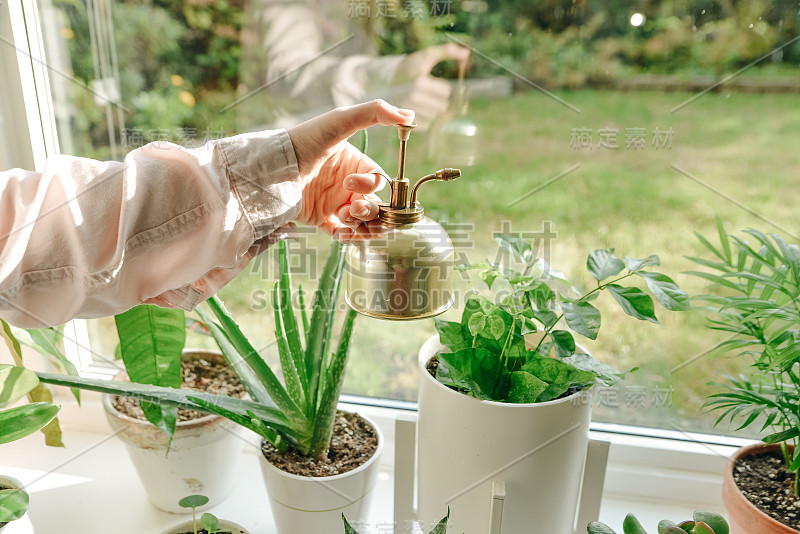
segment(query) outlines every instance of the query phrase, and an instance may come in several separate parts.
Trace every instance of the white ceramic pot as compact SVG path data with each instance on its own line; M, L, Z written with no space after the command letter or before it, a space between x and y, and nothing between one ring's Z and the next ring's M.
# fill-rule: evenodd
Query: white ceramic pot
M9 522L0 529L0 534L35 534L28 514L27 512L20 518L14 521ZM18 480L12 477L0 475L0 486L18 489L24 489L24 485Z
M197 510L205 509L220 503L233 491L244 442L239 425L219 416L209 415L195 420L178 422L168 454L166 437L158 428L146 421L136 419L121 413L113 407L112 396L103 395L103 407L112 430L123 442L152 504L163 511L186 514L186 509L178 506L178 501L187 495L200 494L209 497L209 503ZM193 350L184 352L184 356L199 355L206 359L225 361L222 355L212 352ZM122 372L116 379L126 378Z
M263 454L258 455L276 527L279 534L339 533L343 531L342 513L351 524L368 521L371 502L378 475L380 459L384 444L384 438L378 426L366 417L360 416L372 426L378 437L378 446L372 457L364 464L355 469L343 474L327 477L310 477L294 475L279 469L266 460Z
M219 530L230 531L231 534L249 534L249 531L243 527L233 522L225 520L219 520ZM176 534L193 533L193 520L188 520L181 523L162 532L162 534ZM198 513L197 522L199 531L200 522L200 518Z
M422 345L419 361L419 410L417 431L418 485L418 518L426 532L450 509L451 526L448 531L469 534L496 532L511 533L532 532L554 534L573 534L588 442L588 430L591 414L591 397L586 392L550 402L531 404L512 404L479 400L451 390L435 380L425 368L429 360L443 348L436 335Z

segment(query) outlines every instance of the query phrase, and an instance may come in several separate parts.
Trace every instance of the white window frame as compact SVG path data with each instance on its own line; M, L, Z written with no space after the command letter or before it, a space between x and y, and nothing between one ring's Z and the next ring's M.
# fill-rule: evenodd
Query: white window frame
M593 438L611 441L605 493L636 500L688 502L722 511L720 496L721 476L729 455L735 448L750 441L733 438L592 422L591 430ZM2 94L2 121L0 133L4 134L6 165L41 170L47 157L59 153L48 70L43 57L43 43L36 0L7 0L0 6L0 71ZM342 402L357 406L375 418L383 428L389 444L393 449L394 421L398 414L416 413L416 403L348 396L343 396ZM87 329L84 321L75 321L67 325L67 353L87 375L110 376L107 368L92 361ZM85 403L75 421L92 429L97 407Z

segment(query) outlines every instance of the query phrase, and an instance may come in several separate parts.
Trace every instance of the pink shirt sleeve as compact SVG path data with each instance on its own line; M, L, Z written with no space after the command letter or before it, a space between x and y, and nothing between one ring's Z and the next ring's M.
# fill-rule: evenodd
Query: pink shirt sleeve
M190 310L220 289L245 267L249 260L284 235L301 208L301 186L294 150L285 129L241 135L210 142L198 149L185 149L167 142L152 143L130 153L123 162L103 162L67 156L52 157L41 174L15 169L0 174L0 316L14 325L35 328L59 324L74 318L89 318L114 315L143 302Z

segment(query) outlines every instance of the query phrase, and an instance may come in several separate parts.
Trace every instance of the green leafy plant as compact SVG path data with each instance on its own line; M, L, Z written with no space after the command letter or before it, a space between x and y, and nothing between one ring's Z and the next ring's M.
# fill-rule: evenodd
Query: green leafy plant
M55 418L61 406L50 402L33 402L0 411L0 444L8 443L25 437L43 428ZM34 372L23 367L0 364L0 408L4 408L16 402L39 386L39 380ZM8 522L21 518L27 509L29 502L28 494L23 489L0 489L0 522Z
M428 534L446 534L447 524L449 520L449 516L450 512L448 507L447 515L443 518L440 521ZM359 534L349 523L343 513L342 518L344 525L344 534Z
M192 512L192 518L194 534L198 534L198 527L195 509L206 504L210 501L207 496L201 495L191 495L181 499L178 503L180 507L187 508L191 508ZM219 521L217 517L210 513L203 513L200 520L201 527L206 530L208 534L215 534L230 533L230 530L219 530Z
M658 266L661 262L655 254L643 259L625 257L624 261L616 257L613 249L597 249L588 255L587 268L598 285L582 294L576 291L559 272L550 270L543 260L535 257L530 243L518 237L498 234L496 240L501 248L511 253L522 266L521 272L501 263L472 264L463 269L480 269L480 276L491 291L501 279L505 285L493 301L475 293L467 299L460 323L434 319L441 343L450 351L439 353L436 377L441 383L480 399L518 403L544 402L555 399L570 391L589 387L598 380L611 385L625 375L579 351L572 332L596 340L601 324L601 312L591 303L604 291L610 293L627 315L658 324L652 297L638 287L620 285L624 280L637 278L643 281L657 301L666 309L680 311L689 309L689 297L668 276L646 269ZM539 336L534 347L529 350L525 337Z
M800 248L797 244L787 243L777 234L766 235L753 228L744 231L750 240L727 234L718 219L719 247L713 245L704 237L696 232L699 241L714 255L709 258L689 258L711 271L690 272L710 282L709 293L696 297L710 313L709 328L727 333L727 337L715 347L718 353L735 353L738 358L746 358L751 364L749 375L728 376L725 383L712 383L724 391L710 395L704 407L712 411L722 411L715 424L727 420L740 423L738 431L757 423L761 426L762 440L768 444L780 444L788 473L794 475L794 495L800 495L800 482L796 474L800 468L800 449L797 445L800 437L800 279Z
M180 388L182 383L181 356L185 344L186 334L186 318L183 310L162 308L151 305L140 305L114 317L120 343L119 352L130 381L137 383L176 388ZM174 435L177 419L177 406L165 406L145 401L140 404L146 419L165 433L169 443Z
M77 376L77 371L75 367L65 356L61 348L63 334L61 328L51 328L23 330L12 326L0 319L0 335L4 340L16 367L24 368L22 349L23 344L29 346L50 359L55 366L63 368L70 375ZM63 447L62 434L57 418L52 418L49 422L38 429L44 434L46 445L50 446ZM52 403L53 398L50 390L44 384L39 383L26 392L29 403ZM76 399L80 404L80 395L78 390L73 387L72 391Z
M657 528L658 534L729 534L729 527L726 520L720 515L712 512L700 511L695 511L692 520L684 521L678 524L668 520L660 521ZM633 514L628 514L623 522L623 534L645 534L647 533ZM592 522L587 527L587 533L592 534L616 534L614 530L601 522Z
M347 310L338 343L334 348L332 337L344 260L343 245L334 241L312 304L310 318L301 298L299 321L292 306L292 287L289 270L286 244L282 241L279 245L280 276L273 292L276 333L284 384L280 380L248 340L218 298L214 297L206 301L211 314L203 310L197 310L228 361L252 399L248 400L152 385L78 378L43 373L39 373L40 380L49 383L138 398L142 401L218 414L259 434L281 451L291 447L306 456L316 456L328 448L347 359L356 312Z

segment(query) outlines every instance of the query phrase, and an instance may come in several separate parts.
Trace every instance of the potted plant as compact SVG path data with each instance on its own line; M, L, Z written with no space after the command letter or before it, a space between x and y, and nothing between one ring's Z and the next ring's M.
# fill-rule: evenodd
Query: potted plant
M55 418L60 406L50 402L33 402L0 411L0 444L8 443L27 436L43 428ZM7 534L31 532L30 525L23 525L30 498L19 480L5 476L0 476L0 532ZM35 373L23 367L0 364L0 409L13 404L39 386L39 381Z
M178 506L184 509L192 509L192 519L179 524L164 531L162 534L250 534L245 528L235 523L225 520L220 520L211 513L203 513L198 524L196 515L197 509L208 505L209 501L208 497L204 495L190 495L179 500Z
M575 291L562 276L534 256L531 244L515 236L496 235L498 245L512 254L521 270L512 269L510 263L471 265L495 294L494 300L475 293L468 298L459 323L435 319L438 336L427 341L420 351L419 419L417 424L418 518L427 524L436 520L437 511L448 505L452 510L454 531L486 531L491 521L508 532L524 532L535 522L538 532L572 533L588 444L588 427L591 415L591 387L597 382L613 384L624 375L579 350L573 332L595 340L601 324L601 312L591 303L602 293L610 293L628 315L657 324L653 300L641 288L621 284L634 279L642 280L661 305L670 310L687 310L689 297L667 276L649 269L659 265L658 257L618 259L611 248L592 251L586 266L598 285L584 292ZM507 488L500 516L491 517L497 496L492 493L499 483Z
M332 341L344 257L342 244L334 241L317 290L309 317L301 300L299 321L292 307L292 290L285 242L279 245L280 277L273 294L277 342L284 382L282 383L247 339L217 297L206 301L216 320L204 310L198 311L252 399L248 400L150 385L76 378L40 373L43 382L133 397L163 405L197 409L220 415L262 436L262 450L272 461L262 454L261 464L276 524L282 534L332 531L339 526L341 512L360 520L367 517L371 493L377 479L377 471L383 440L378 427L364 418L338 413L336 409L356 313L350 309L346 314L337 347ZM349 458L342 467L350 471L332 474L336 466L327 465L334 453L324 454L334 441L339 447L338 453L348 453ZM307 467L317 464L324 477L289 473L273 465L279 462L282 468L292 464ZM356 430L367 438L361 441L333 436L334 427L344 435Z
M720 515L712 512L700 511L695 511L692 520L687 520L677 524L668 520L663 520L659 522L657 530L659 534L728 534L729 528L727 521ZM623 522L623 534L646 534L645 530L633 514L628 514ZM616 534L614 530L601 522L593 522L586 527L589 534Z
M101 399L110 428L123 443L151 503L161 510L178 514L184 511L177 503L186 493L203 492L209 500L207 506L213 506L226 498L234 488L243 442L237 433L238 425L220 416L189 409L163 405L107 394ZM126 369L114 378L138 383L239 396L244 395L244 389L220 352L185 348L186 320L182 310L160 308L150 305L141 305L114 317L120 342L118 351Z
M727 337L716 347L719 353L732 353L750 363L750 373L727 377L725 382L712 384L723 390L710 396L705 404L708 409L721 412L716 423L726 420L739 423L738 430L759 424L763 443L741 448L731 458L723 478L723 500L730 515L732 529L737 532L797 532L800 526L796 511L800 503L798 473L800 466L800 449L796 446L800 432L800 313L800 247L773 234L768 236L755 229L745 230L746 238L727 234L718 219L719 246L714 246L700 234L696 234L700 241L713 255L707 258L689 258L709 270L691 273L710 282L709 293L698 297L710 314L709 328L726 333Z

